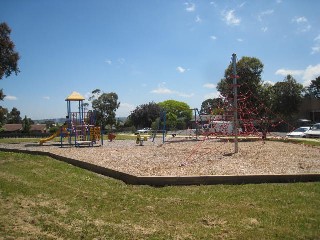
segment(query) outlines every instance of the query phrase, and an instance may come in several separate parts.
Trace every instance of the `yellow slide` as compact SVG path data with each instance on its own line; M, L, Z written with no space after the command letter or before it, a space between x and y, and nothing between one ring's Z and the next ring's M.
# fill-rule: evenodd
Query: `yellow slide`
M43 145L43 143L51 140L60 135L60 127L55 133L47 138L40 139L40 140L39 144L42 145Z

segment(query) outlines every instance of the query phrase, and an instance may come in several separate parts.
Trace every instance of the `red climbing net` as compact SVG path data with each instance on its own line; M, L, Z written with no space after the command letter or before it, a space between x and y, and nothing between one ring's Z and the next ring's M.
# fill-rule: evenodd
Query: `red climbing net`
M268 134L272 134L272 132L277 132L280 127L284 124L290 128L294 127L288 123L275 113L262 101L246 86L246 93L239 93L237 99L238 130L239 135L244 136L255 136L264 137ZM211 135L216 136L230 136L234 135L233 124L235 108L233 104L234 100L232 94L228 97L220 96L222 100L217 108L224 114L217 116L213 116L213 120L211 120L208 126L203 126L203 135L207 136ZM234 86L230 84L230 88Z

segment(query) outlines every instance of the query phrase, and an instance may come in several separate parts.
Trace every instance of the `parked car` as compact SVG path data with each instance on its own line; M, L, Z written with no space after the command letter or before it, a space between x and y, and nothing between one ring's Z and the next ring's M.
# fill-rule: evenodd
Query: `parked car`
M306 137L311 138L320 138L320 123L316 123L318 124L314 124L310 129L311 130L306 131Z
M306 132L312 127L305 126L304 127L300 127L291 132L287 134L287 137L298 138L305 138L306 136Z
M136 131L136 134L141 133L139 134L143 133L147 133L151 131L153 129L149 128L142 128L144 129L140 129Z

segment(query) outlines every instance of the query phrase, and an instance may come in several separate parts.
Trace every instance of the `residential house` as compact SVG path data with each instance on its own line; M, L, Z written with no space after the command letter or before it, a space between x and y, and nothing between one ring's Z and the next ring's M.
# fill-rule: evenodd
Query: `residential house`
M3 127L3 132L6 133L18 133L22 132L23 128L22 124L5 124ZM47 124L32 124L30 127L30 133L45 133L47 132L46 125Z
M311 98L311 97L309 98L304 98L299 108L298 117L300 119L306 119L310 120L315 123L319 123L320 121L320 99L316 98Z

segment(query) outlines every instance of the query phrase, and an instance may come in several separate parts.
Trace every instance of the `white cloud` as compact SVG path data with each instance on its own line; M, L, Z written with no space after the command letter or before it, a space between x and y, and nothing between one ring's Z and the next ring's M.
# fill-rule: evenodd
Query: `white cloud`
M268 29L268 27L263 27L262 26L261 31L266 32Z
M135 108L136 107L132 104L128 103L123 103L121 102L119 107L116 112L116 115L120 117L125 117L129 115L130 115L130 114Z
M50 100L50 97L48 96L44 96L43 99L48 100Z
M159 94L163 95L167 95L169 94L173 95L177 95L181 97L189 98L194 96L194 94L193 93L189 94L177 91L175 91L165 87L165 82L164 82L158 86L159 87L151 91L151 93Z
M227 25L235 26L240 24L241 20L240 18L236 17L234 13L236 11L234 10L230 10L228 11L224 11L222 12L223 18Z
M4 99L6 100L13 101L17 100L19 99L15 96L10 95L6 95Z
M274 10L273 9L269 9L269 10L264 11L259 14L258 16L258 20L261 21L262 21L262 18L268 15L272 15L274 12Z
M123 58L119 58L118 61L119 64L124 64L125 63L125 59Z
M278 69L275 74L278 75L286 76L289 75L295 76L299 76L303 75L304 71L302 70L298 70L282 69Z
M151 91L151 93L162 94L174 94L175 92L169 89L162 86L159 86L158 88Z
M307 69L301 70L297 70L281 69L277 70L275 74L278 75L286 76L289 74L296 77L302 77L303 85L306 86L310 85L311 80L315 79L316 77L320 75L320 64L318 64L314 66L310 65L305 68Z
M195 22L200 23L202 22L202 19L197 15L195 19Z
M313 54L320 53L320 34L314 39L315 45L310 49L312 49L311 54Z
M212 2L211 0L210 5L214 5L212 6L217 7L217 5L213 0Z
M84 95L85 99L89 99L90 96L91 98L92 93L90 92L86 92Z
M304 82L303 85L306 86L310 85L311 80L315 79L316 77L320 76L320 64L318 64L314 66L310 65L308 66L304 72L303 77Z
M185 2L186 8L184 9L188 12L194 12L195 11L195 7L196 7L194 3L189 2Z
M245 41L241 38L238 38L237 40L238 42L242 42Z
M311 26L308 21L306 17L302 16L303 17L296 17L292 19L292 22L296 23L298 27L298 32L306 32L310 30L311 28Z
M263 82L267 84L273 85L276 83L274 82L269 80L267 80L265 81Z
M184 68L180 66L179 65L176 69L178 72L183 73L188 69L186 69Z
M213 40L216 40L217 38L217 37L213 35L209 37Z
M311 48L312 49L311 54L313 54L320 53L320 45L316 45Z
M308 22L307 18L303 17L296 17L292 20L297 23L301 23Z
M111 63L113 62L109 59L106 59L105 62L106 63L109 65L113 64Z
M207 99L219 98L220 97L220 93L218 92L210 92L212 93L205 94L204 97L205 101Z
M241 8L247 3L245 2L244 2L240 4L239 7L240 8Z
M203 85L204 88L208 88L211 89L216 88L216 84L211 83L207 83Z

